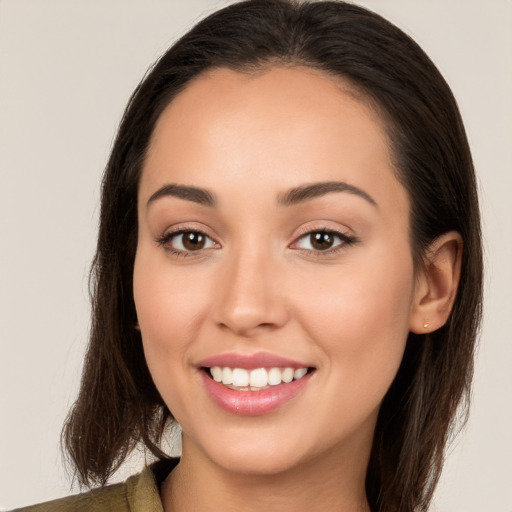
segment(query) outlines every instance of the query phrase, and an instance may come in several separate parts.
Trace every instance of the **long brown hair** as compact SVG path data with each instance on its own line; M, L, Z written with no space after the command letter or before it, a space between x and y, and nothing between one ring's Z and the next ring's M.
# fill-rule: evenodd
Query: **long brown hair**
M247 73L274 64L308 66L342 78L376 108L385 121L395 161L396 174L411 199L411 247L418 265L428 245L443 233L454 229L461 234L464 246L460 284L453 310L446 325L427 336L410 334L401 367L382 404L366 479L367 495L372 511L426 511L441 471L445 446L457 418L465 418L472 376L474 348L481 314L482 276L482 256L478 200L471 156L461 117L451 91L436 67L413 40L380 16L361 7L343 2L298 2L287 0L251 0L231 5L207 17L171 47L153 67L134 92L125 111L103 179L99 239L91 273L92 325L79 396L69 415L63 431L63 441L81 484L104 484L137 444L142 443L158 458L166 458L160 447L161 435L172 416L154 386L145 361L133 300L132 278L137 239L137 194L142 164L156 122L165 107L194 78L210 68L225 67Z

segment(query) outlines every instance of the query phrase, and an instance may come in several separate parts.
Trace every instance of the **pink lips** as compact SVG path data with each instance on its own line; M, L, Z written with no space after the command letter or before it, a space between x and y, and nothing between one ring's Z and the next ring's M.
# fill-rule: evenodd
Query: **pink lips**
M231 353L226 353L210 357L199 362L197 366L206 367L210 367L217 366L224 367L252 369L259 368L283 367L299 368L313 366L306 363L303 363L279 356L267 353L258 353L250 355Z
M214 402L224 410L230 413L240 415L262 415L277 409L298 395L309 382L312 373L306 374L303 378L257 391L242 391L231 389L220 383L213 380L203 368L209 368L213 366L250 369L279 367L280 368L290 367L295 369L299 368L310 367L310 365L271 354L263 353L248 355L231 353L214 356L201 361L198 365L201 369L200 374L207 392Z

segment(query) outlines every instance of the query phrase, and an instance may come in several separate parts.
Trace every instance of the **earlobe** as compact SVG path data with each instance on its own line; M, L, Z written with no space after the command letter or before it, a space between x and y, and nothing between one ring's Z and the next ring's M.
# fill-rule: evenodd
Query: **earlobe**
M456 295L459 282L463 247L461 235L457 232L451 231L440 236L430 245L424 257L423 268L419 269L415 287L410 320L410 331L417 334L423 334L437 330L445 324L451 312Z

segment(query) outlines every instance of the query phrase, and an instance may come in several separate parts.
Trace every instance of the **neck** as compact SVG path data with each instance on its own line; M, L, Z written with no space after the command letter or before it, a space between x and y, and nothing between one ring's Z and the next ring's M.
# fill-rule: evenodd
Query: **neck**
M165 512L216 512L220 510L231 512L242 510L246 512L279 512L291 510L295 512L366 512L370 512L365 493L365 477L369 454L369 449L363 455L359 449L352 454L344 453L334 450L327 454L320 455L281 473L268 475L234 473L217 464L203 454L198 447L184 439L182 459L180 463L164 482L161 493Z

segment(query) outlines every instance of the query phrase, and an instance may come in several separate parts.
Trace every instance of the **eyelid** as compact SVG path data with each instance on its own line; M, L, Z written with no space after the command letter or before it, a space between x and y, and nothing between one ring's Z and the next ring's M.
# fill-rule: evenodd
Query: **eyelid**
M301 228L295 236L294 241L290 244L290 248L320 257L325 256L332 255L360 241L358 238L344 230L343 229L331 227L324 224L316 226L308 225ZM309 235L314 233L329 233L341 240L341 243L339 243L333 247L325 250L319 250L302 248L297 246L300 240Z
M208 237L214 241L219 245L218 239L217 235L213 233L211 228L204 224L203 223L194 221L188 222L184 222L179 222L175 224L169 225L159 231L160 234L155 236L155 240L159 241L158 240L166 236L173 235L186 232L197 232L202 234Z
M155 242L162 246L166 250L172 254L178 256L198 256L212 249L217 249L221 247L221 244L217 241L215 237L208 233L209 230L198 227L195 225L186 225L180 224L175 226L166 228L161 235L155 237ZM214 247L201 248L196 251L189 250L177 249L169 245L170 241L174 238L185 233L198 233L209 239L214 245Z
M295 235L293 242L289 246L289 248L317 256L325 256L332 255L360 241L354 235L347 233L351 230L329 226L324 223L317 225L313 225L309 224L300 228ZM217 238L209 233L210 229L205 229L196 225L184 224L180 224L166 228L160 236L155 237L155 242L162 246L166 250L176 256L199 256L212 249L219 249L222 247ZM169 243L173 238L186 233L198 233L206 237L213 245L213 247L200 248L196 250L179 249L172 247ZM329 233L341 241L334 246L324 250L309 248L298 247L299 242L305 237L314 233Z
M353 234L351 229L345 226L340 226L338 223L336 226L330 225L325 221L320 220L316 222L310 222L306 223L299 228L294 235L294 241L305 235L310 234L316 232L329 232L334 234L338 234L344 238L356 238Z

